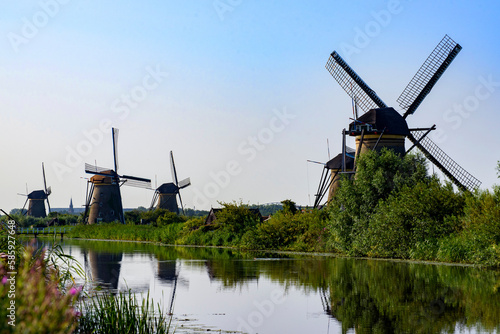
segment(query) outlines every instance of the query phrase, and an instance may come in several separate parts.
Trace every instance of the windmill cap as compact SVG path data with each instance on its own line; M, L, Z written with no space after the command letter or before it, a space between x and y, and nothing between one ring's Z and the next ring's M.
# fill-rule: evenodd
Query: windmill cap
M342 167L342 154L339 154L325 164L329 170L330 169L341 169ZM347 155L346 156L346 169L348 170L353 169L354 162L353 158Z
M28 199L37 200L43 200L47 198L47 196L43 190L35 190L37 191L33 191L29 194L28 195Z
M371 109L367 112L358 118L357 121L369 124L380 133L385 129L384 134L408 136L410 133L406 120L392 107L385 108ZM355 121L350 123L350 127L354 125Z
M99 175L95 175L90 178L90 181L93 183L112 183L112 175L114 175L114 172L111 170L108 170L100 172L102 174L108 174L111 176Z
M163 184L157 188L157 191L162 194L172 194L177 193L179 188L173 183L165 183Z

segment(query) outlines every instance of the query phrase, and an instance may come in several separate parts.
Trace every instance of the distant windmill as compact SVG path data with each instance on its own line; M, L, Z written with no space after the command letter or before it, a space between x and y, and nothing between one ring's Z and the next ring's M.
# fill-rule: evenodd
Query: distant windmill
M379 150L385 147L393 150L402 155L407 153L416 147L460 189L472 191L480 186L481 182L459 165L433 142L427 136L436 126L426 128L409 128L405 118L413 114L460 51L463 48L449 37L445 35L425 61L397 100L404 112L402 116L396 110L387 106L378 96L334 50L325 67L356 104L364 113L358 117L356 112L353 121L349 126L348 135L356 137L356 156L368 150ZM406 151L404 146L406 137L414 144Z
M178 214L179 210L176 198L178 195L181 206L182 213L184 214L184 210L182 200L180 193L180 189L185 188L191 184L189 177L179 182L178 181L173 155L172 151L170 151L170 161L172 177L173 182L163 184L155 190L151 203L150 209L152 209L157 202L156 207L158 209L166 209L170 211Z
M331 159L326 163L320 163L315 161L307 160L310 162L317 163L323 165L323 170L315 197L314 208L319 208L320 204L327 193L328 193L327 202L331 200L339 186L339 182L343 173L352 173L354 168L355 150L345 145L345 142L343 152Z
M46 213L44 201L46 200L49 213L51 212L50 205L48 197L51 193L51 187L47 187L45 173L44 168L44 164L42 161L42 169L44 185L44 190L36 190L29 193L26 185L26 194L19 194L27 197L25 203L21 212L24 212L27 203L29 202L28 206L28 210L26 211L26 215L35 217L42 218L46 217Z
M112 128L113 151L114 165L114 169L100 167L88 164L85 164L85 172L93 175L88 182L89 190L87 185L86 205L84 219L88 217L88 223L92 224L100 221L105 222L112 222L116 220L125 223L124 218L120 188L122 184L142 188L150 188L152 180L148 179L118 174L118 152L117 148L118 138L118 129Z

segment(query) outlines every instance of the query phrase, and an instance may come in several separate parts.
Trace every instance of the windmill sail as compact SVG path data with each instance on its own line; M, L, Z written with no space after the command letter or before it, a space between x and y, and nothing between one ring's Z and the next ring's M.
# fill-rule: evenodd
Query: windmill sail
M401 108L407 110L403 116L405 119L408 115L413 114L418 107L456 56L461 51L462 47L451 39L447 34L444 37L428 57L399 97L397 101Z
M44 168L44 164L42 161L42 168L44 184L44 188L46 197L47 205L49 214L51 211L50 205L48 197L51 193L51 187L46 188L48 187L47 186L45 172Z
M190 179L191 178L187 178L185 179L180 181L178 185L179 189L182 189L190 185L191 184Z
M339 84L364 112L366 112L371 109L378 108L386 108L387 106L378 96L356 73L340 56L335 50L330 56L325 67Z
M481 185L480 181L469 173L457 163L442 150L430 139L426 136L424 137L425 131L415 131L407 138L421 150L423 154L451 180L457 187L471 191L473 191Z
M176 172L174 160L173 156L173 152L171 150L170 152L170 162L171 166L172 180L175 185L178 185L178 181Z
M149 179L142 178L125 175L121 176L121 179L125 180L124 186L125 185L139 188L143 188L150 189L151 187L151 180Z
M112 169L110 168L101 167L85 163L85 172L93 174L100 173L102 173L106 171L110 171Z
M117 174L118 172L119 165L118 162L118 138L119 130L114 128L112 128L113 147L114 165L115 169L114 170Z

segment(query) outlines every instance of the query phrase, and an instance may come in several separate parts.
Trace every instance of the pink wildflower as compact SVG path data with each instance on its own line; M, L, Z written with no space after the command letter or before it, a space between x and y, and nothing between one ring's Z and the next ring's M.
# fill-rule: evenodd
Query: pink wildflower
M80 292L82 289L82 287L72 287L69 291L69 293L73 296Z
M3 277L1 283L2 281L2 285L5 285L7 282L8 281L7 276L5 276Z

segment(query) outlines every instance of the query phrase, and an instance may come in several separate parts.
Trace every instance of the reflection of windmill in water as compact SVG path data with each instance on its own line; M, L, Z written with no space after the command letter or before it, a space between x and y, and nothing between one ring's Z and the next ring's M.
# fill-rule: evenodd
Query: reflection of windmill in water
M90 249L83 249L84 264L86 275L92 278L92 281L99 286L107 288L114 291L118 288L119 279L123 254L122 252L116 253L101 252Z
M51 194L51 187L47 187L46 179L45 174L44 168L44 164L42 161L42 169L44 185L44 190L36 190L29 193L27 188L24 196L28 197L27 198L24 204L21 212L24 212L27 202L28 204L28 210L26 211L26 215L35 217L42 218L46 217L45 202L46 200L49 213L51 212L48 196Z
M333 77L352 99L356 105L353 122L349 124L349 130L343 132L345 141L345 134L356 137L356 158L361 153L371 150L380 150L385 147L403 155L417 147L425 156L429 160L461 190L474 190L482 183L459 165L433 142L426 136L436 127L420 128L409 128L405 118L413 114L461 49L460 45L453 41L449 36L445 35L420 68L397 100L404 112L402 116L396 110L386 105L377 95L335 51L331 55L327 63L326 67ZM316 195L317 199L323 197L326 191L332 187L334 178L325 181L329 173L325 165L319 191ZM404 146L406 137L413 144L407 151ZM357 106L365 113L358 117L357 112ZM321 188L321 184L329 185ZM355 161L353 171L355 173Z
M175 259L170 259L162 260L159 256L157 259L157 267L156 276L161 283L167 284L171 285L172 288L169 303L169 307L168 314L171 315L173 314L173 306L174 306L177 287L179 280L181 284L188 285L187 280L179 279L180 267L180 263Z
M181 210L184 215L184 210L180 190L181 189L185 188L191 184L189 177L179 182L178 180L172 151L170 151L170 161L172 177L173 182L168 183L164 183L156 189L152 199L150 209L152 209L156 202L156 209L165 209L178 214L179 210L176 198L179 197L179 201L181 205Z
M88 223L91 224L98 222L108 222L119 221L125 223L124 219L120 187L124 184L130 186L144 188L150 188L151 184L151 180L132 176L118 174L118 129L112 128L113 151L114 165L114 169L104 168L87 164L85 164L85 172L93 175L88 182L89 188L86 197L86 205L84 217L87 218L88 214Z

